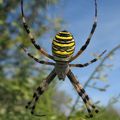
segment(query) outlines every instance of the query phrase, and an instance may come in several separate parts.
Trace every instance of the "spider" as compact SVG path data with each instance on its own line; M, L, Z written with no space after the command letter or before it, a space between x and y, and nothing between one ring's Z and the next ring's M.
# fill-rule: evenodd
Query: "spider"
M23 0L21 0L21 9L22 15L23 25L32 43L38 51L39 51L45 56L54 61L55 61L54 63L52 62L43 61L38 59L31 54L23 47L22 47L26 54L31 58L37 62L41 64L49 65L54 66L54 68L51 73L47 76L36 90L33 95L33 97L31 101L30 100L26 106L26 108L30 109L32 114L34 114L36 104L39 98L45 91L48 87L48 86L53 80L57 75L60 81L61 80L65 80L66 76L67 76L72 84L76 90L78 94L82 99L87 109L89 116L89 117L93 117L93 112L94 112L98 113L99 111L91 101L89 97L82 86L78 81L74 74L73 73L70 68L73 67L77 67L82 68L87 66L97 61L106 51L106 50L103 52L97 57L87 63L83 64L73 64L69 63L71 62L77 58L77 57L83 53L83 52L87 47L90 42L91 38L93 35L95 31L97 24L97 2L98 1L94 0L95 6L95 17L93 23L92 28L88 37L85 43L75 55L73 55L75 48L75 43L73 35L69 32L65 30L62 31L56 34L52 42L52 55L49 54L45 51L36 43L35 39L31 33L26 21L23 8Z

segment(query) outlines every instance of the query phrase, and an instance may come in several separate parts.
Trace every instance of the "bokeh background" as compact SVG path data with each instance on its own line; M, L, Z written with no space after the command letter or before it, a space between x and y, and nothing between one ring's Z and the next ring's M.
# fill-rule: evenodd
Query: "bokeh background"
M85 116L87 113L85 107L76 92L67 78L65 81L59 81L57 77L43 96L41 96L36 108L36 112L42 114L46 113L46 117L41 117L41 118L31 115L29 110L26 110L25 107L27 101L31 99L34 91L37 87L53 68L48 66L38 64L28 57L18 45L23 44L28 50L30 52L39 59L49 61L49 60L38 52L31 43L23 27L22 22L20 7L20 1L10 0L0 0L0 120L40 120L88 120ZM111 0L107 1L101 0L97 0L98 4L98 25L96 30L88 47L82 55L72 63L84 63L90 60L99 54L106 49L108 50L103 57L97 62L85 68L72 68L73 73L75 74L77 78L84 87L91 98L99 109L100 113L94 116L93 120L120 120L120 84L119 80L120 68L120 14L119 15L120 9L120 0ZM51 54L51 46L52 40L57 32L62 30L66 30L70 31L73 35L75 39L76 43L76 47L75 54L84 43L86 39L89 34L93 21L94 15L94 0L50 0L46 0L34 1L24 0L24 9L26 16L27 21L37 42L49 53Z

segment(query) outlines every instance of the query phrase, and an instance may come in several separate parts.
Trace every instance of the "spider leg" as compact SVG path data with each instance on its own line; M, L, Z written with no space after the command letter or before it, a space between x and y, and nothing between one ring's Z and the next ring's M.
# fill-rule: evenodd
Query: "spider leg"
M94 21L92 27L92 28L88 37L85 43L76 54L77 55L75 55L71 58L69 62L71 62L75 59L81 54L82 54L82 53L87 47L90 42L91 38L95 31L97 24L97 4L96 0L94 0L95 2L95 16Z
M45 51L36 43L35 39L32 34L26 22L26 21L23 9L23 0L21 0L21 9L22 15L23 25L32 43L35 47L37 50L38 50L44 55L49 58L53 60L53 56L50 55Z
M85 67L95 62L100 59L102 55L106 52L106 50L100 54L97 58L95 58L88 62L83 64L69 64L71 68L72 67Z
M67 74L68 77L76 90L82 99L84 103L85 104L90 117L93 117L92 111L94 110L97 114L99 112L95 106L94 103L93 105L89 97L86 93L82 86L81 85L77 80L74 75L71 71L70 69L69 72Z
M40 96L44 93L48 86L52 81L55 77L55 75L56 77L55 68L48 76L41 84L36 90L33 95L33 99L27 103L29 104L26 105L26 109L27 108L31 109L31 114L34 114L35 107L38 100Z
M29 57L33 59L37 62L41 64L52 65L54 66L56 64L52 62L43 61L38 59L31 54L22 46L21 46L24 51Z

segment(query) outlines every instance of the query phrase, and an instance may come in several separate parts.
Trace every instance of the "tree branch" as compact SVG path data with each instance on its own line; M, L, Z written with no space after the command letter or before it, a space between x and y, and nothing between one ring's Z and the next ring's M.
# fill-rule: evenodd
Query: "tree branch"
M85 89L87 86L90 82L96 73L103 64L109 57L111 55L117 50L120 49L120 44L118 45L111 50L101 61L99 65L97 66L88 79L83 86ZM74 111L78 102L79 102L80 97L78 96L76 100L75 101L75 102L72 107L70 112L67 118L67 120L70 120L70 117Z

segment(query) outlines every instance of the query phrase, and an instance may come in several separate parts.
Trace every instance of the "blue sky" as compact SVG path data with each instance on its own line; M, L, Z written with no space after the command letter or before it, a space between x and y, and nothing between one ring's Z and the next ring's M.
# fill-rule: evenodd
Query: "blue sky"
M88 61L92 59L93 58L92 53L100 53L106 49L107 49L108 52L113 48L119 44L120 44L120 0L97 0L98 2L98 25L95 33L91 40L90 44L86 50L74 63L83 63ZM66 24L61 27L73 33L74 37L76 41L76 49L75 54L84 43L90 31L93 22L94 12L94 1L92 0L65 0L67 1L61 0L61 4L53 9L53 12L51 12L51 17L59 16L63 18ZM88 88L86 90L87 92L93 100L93 101L97 101L97 100L101 101L101 105L106 105L111 97L114 96L118 95L120 92L120 81L119 83L120 77L119 78L120 72L120 50L118 50L112 60L107 60L106 64L114 64L113 68L109 70L107 70L108 78L108 83L99 81L98 82L100 86L103 86L107 84L110 84L110 88L108 88L107 92L101 92ZM81 84L85 84L84 83L88 78L92 72L99 63L101 61L98 61L98 62L91 65L90 66L83 69L77 68L72 68L72 70L77 77ZM67 78L66 81L62 82L59 83L60 87L58 88L61 90L65 90L73 99L74 101L77 96L77 94L73 89L73 88ZM44 47L49 51L50 51L51 46L49 43L51 43L52 39L51 35L48 35L46 39L46 37L42 38L45 39L49 41L48 44L46 42L45 45L42 41ZM116 106L120 108L120 104L116 104L118 105Z

